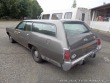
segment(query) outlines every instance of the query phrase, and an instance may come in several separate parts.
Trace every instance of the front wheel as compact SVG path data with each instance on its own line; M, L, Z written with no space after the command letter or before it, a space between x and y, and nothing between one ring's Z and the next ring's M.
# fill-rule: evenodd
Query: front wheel
M32 53L33 58L35 62L39 63L43 62L43 60L40 53L36 47L32 47L31 51Z
M9 34L9 39L11 43L15 43L16 42Z

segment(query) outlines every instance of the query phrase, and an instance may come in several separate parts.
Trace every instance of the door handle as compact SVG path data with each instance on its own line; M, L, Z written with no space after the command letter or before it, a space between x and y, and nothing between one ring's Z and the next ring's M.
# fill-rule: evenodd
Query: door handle
M50 43L50 39L47 39L46 42L46 44L49 44Z
M85 43L87 41L89 40L86 38L84 38Z
M20 33L19 31L18 34Z
M29 36L29 34L25 34L28 36Z
M14 33L17 33L17 31L14 31Z

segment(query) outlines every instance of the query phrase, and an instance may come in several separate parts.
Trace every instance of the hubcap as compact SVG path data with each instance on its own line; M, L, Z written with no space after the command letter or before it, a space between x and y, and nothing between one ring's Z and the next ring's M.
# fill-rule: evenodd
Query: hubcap
M12 39L10 35L9 39L11 40Z
M37 59L39 54L38 52L39 51L35 51L34 54Z
M10 35L9 39L12 43L12 37Z

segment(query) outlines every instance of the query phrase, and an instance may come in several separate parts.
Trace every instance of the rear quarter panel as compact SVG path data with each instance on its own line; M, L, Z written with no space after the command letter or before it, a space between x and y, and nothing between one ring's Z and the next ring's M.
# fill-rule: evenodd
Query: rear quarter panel
M62 48L68 48L67 41L66 42L65 32L63 28L63 26L61 22L56 22L53 24L55 24L57 28L56 37L53 37L42 34L36 32L32 32L31 35L30 43L37 47L41 52L44 56L49 57L51 59L52 59L57 62L61 64L63 63L63 61L64 49ZM50 40L49 44L46 44L46 39L49 39Z

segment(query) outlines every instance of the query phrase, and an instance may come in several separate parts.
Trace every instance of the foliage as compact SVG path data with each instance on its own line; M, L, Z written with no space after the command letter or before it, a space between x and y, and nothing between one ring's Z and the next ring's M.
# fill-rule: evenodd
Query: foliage
M39 16L43 10L42 9L38 2L36 1L38 0L0 0L0 17L7 16L11 18L17 18L17 19L26 17L31 18L37 18L37 16Z

